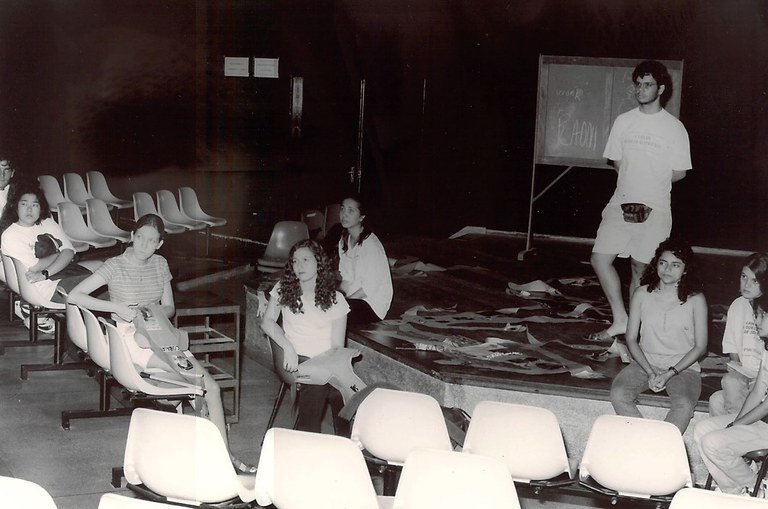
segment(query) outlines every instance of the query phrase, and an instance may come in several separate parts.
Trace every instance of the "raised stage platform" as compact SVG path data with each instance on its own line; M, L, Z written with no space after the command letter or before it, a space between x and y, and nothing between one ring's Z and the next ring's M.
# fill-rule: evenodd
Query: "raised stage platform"
M505 401L547 407L558 416L570 459L577 465L594 419L600 415L614 413L608 398L612 378L622 368L621 345L596 344L583 338L605 327L608 309L588 261L590 245L554 240L539 243L536 255L520 263L515 255L524 247L524 238L501 234L470 234L452 239L390 239L384 243L389 256L397 261L393 267L394 301L387 320L364 330L348 330L350 345L359 348L364 355L354 368L367 383L384 382L432 395L445 405L461 407L471 413L476 403L482 400ZM742 257L709 253L699 255L708 283L707 295L710 306L710 355L703 360L704 387L693 423L706 416L708 395L718 389L725 359L718 355L725 309L735 296ZM257 290L270 288L271 282L268 278L247 283L246 350L264 364L271 366L270 355L255 318ZM649 393L640 397L641 411L646 417L662 419L668 409L666 396ZM684 435L696 481L703 484L706 473L691 439L692 424Z

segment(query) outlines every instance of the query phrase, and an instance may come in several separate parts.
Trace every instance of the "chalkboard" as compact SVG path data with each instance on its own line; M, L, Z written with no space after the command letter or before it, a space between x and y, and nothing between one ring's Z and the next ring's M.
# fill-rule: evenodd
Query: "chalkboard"
M535 163L601 168L612 168L602 156L613 121L620 114L637 106L631 74L634 69L642 60L539 55L539 85L537 106ZM672 77L672 93L664 108L674 115L679 116L682 85L683 62L662 60Z

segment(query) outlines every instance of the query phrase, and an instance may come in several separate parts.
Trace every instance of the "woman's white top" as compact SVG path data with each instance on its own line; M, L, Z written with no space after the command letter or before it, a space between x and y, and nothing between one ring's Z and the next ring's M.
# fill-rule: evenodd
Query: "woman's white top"
M392 301L393 289L389 264L383 245L375 234L371 233L364 241L353 246L349 246L347 252L343 252L341 240L338 245L339 263L339 269L343 280L351 283L347 294L351 295L361 288L367 297L363 298L380 319L384 319Z

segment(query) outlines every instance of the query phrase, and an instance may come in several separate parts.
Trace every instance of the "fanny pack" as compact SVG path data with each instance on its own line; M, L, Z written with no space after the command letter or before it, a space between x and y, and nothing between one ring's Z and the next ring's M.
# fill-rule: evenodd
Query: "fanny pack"
M642 223L646 221L652 210L652 208L642 203L623 203L621 206L623 213L624 222L635 223Z

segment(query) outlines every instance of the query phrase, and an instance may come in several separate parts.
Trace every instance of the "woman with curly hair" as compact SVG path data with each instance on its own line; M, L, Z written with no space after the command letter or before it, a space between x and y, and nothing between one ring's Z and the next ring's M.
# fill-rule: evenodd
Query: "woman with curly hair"
M658 393L665 389L671 400L665 420L677 426L683 434L686 430L701 392L701 378L698 360L707 350L707 306L698 274L694 254L687 244L669 239L659 245L641 280L641 286L631 296L626 342L633 361L614 378L610 394L613 407L618 415L642 417L637 407L637 396L648 389Z
M346 323L349 307L343 295L337 290L339 279L322 247L313 240L303 240L292 246L283 276L270 293L270 300L261 325L263 331L284 351L283 369L292 373L298 372L299 363L334 348L340 348L345 346ZM319 432L326 401L331 398L332 406L337 407L341 401L340 395L327 384L322 386L314 385L303 385L299 399L297 420L294 427L299 430ZM282 327L276 323L282 313Z

